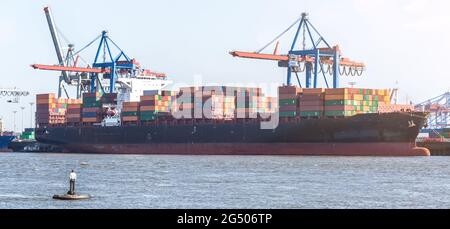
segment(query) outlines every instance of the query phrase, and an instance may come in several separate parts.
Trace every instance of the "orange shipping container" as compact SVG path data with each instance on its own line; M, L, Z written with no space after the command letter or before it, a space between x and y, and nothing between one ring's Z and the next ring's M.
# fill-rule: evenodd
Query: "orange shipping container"
M124 102L123 105L123 107L139 107L139 102Z
M67 108L70 109L78 109L82 108L82 105L80 104L68 104Z
M333 94L329 94L325 95L325 97L326 102L327 101L340 100L351 100L353 96L352 96L349 94L344 94L338 95Z
M151 101L158 100L159 95L152 95L148 96L140 96L140 101Z
M349 93L349 89L347 88L337 88L335 89L326 89L325 91L326 95L340 95L347 94Z
M66 118L81 118L81 114L66 114Z
M157 107L155 106L141 106L140 109L140 111L156 111Z
M137 121L140 119L136 116L124 116L126 117L122 117L122 121L127 122L132 122Z
M49 98L51 99L37 99L36 102L38 105L41 104L51 104L56 103L56 99Z
M83 117L82 122L87 123L94 123L102 121L97 118L84 118Z
M123 107L122 110L122 112L136 112L140 109L139 108L137 105L136 107L132 106L126 106L128 107Z

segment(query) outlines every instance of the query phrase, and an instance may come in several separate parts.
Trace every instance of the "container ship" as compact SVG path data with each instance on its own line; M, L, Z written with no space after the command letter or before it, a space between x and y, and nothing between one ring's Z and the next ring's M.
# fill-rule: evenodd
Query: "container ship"
M272 55L260 53L284 34L279 36L258 52L230 52L235 57L276 61L279 67L287 68L287 85L279 88L277 97L264 96L261 88L244 87L210 86L189 87L167 90L169 84L166 75L144 70L136 60L130 58L111 39L105 30L99 37L100 43L93 64L85 68L76 66L77 62L65 64L61 47L48 6L45 11L60 65L32 65L36 69L62 72L60 80L67 78L67 83L86 82L78 91L88 89L86 93L77 94L79 99L63 99L53 94L42 94L36 96L36 139L41 143L58 146L71 153L126 154L178 154L201 155L310 155L375 156L427 156L431 153L425 148L416 147L415 140L427 117L427 112L415 112L412 106L391 104L388 89L339 88L338 80L341 75L361 75L365 65L342 57L339 46L331 47L310 22L306 12L286 31L299 24L291 49L288 54L278 55L278 42ZM318 83L321 72L329 89L318 88ZM111 49L112 44L121 52L114 59ZM300 83L299 73L305 73L304 88ZM325 73L332 75L332 85L328 85ZM84 81L76 73L89 74ZM291 86L295 74L299 86ZM302 49L298 49L301 33L303 36ZM306 42L318 39L308 46ZM104 49L104 57L99 56ZM73 57L69 51L66 56Z
M72 101L62 109L67 111L66 119L61 116L47 118L48 111L38 110L39 127L36 131L36 137L39 142L59 146L72 153L122 154L255 155L329 155L352 156L429 156L430 152L424 148L416 147L415 140L426 121L428 113L422 112L415 112L404 107L396 111L388 103L387 90L356 89L352 88L338 89L302 89L295 87L279 87L279 99L263 96L260 89L246 88L232 88L235 94L231 96L218 95L208 87L180 89L180 92L165 91L155 94L141 96L141 102L124 102L117 126L108 126L106 120L110 109L101 104L114 102L115 94L85 94L82 101ZM55 107L54 94L38 95L37 103L40 109ZM270 119L277 119L276 125L271 128L262 128L264 123L269 123ZM240 96L246 99L239 105ZM179 118L180 113L188 117ZM207 116L205 110L211 110ZM222 87L227 91L231 88Z

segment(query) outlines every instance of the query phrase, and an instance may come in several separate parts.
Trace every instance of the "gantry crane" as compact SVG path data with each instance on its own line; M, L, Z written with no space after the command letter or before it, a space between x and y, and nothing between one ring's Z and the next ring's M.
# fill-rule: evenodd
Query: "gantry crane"
M431 112L427 123L428 127L427 128L435 130L437 129L450 128L450 91L441 95L423 102L416 105L415 108L417 110Z
M72 45L70 45L65 60L63 57L62 50L56 30L49 6L44 8L58 59L58 65L50 65L36 64L30 65L35 69L53 71L61 71L59 86L58 97L61 97L61 91L64 89L63 82L69 85L74 85L78 86L77 93L77 98L81 98L81 93L88 91L92 92L99 91L104 91L104 88L108 88L111 94L115 91L116 84L121 77L128 77L137 75L143 71L145 74L161 78L166 78L165 73L158 73L142 69L139 63L134 59L129 58L125 53L109 36L107 31L104 31L92 41L75 53ZM82 67L78 67L77 63L81 53L97 41L100 40L100 43L97 49L96 55L92 66ZM112 46L121 52L114 58L111 46ZM105 87L102 85L101 80L109 80L109 86Z
M322 73L327 88L330 88L326 75L327 73L333 76L333 81L332 88L339 88L339 79L340 75L361 76L365 68L365 63L352 61L347 58L342 58L339 46L335 46L331 47L329 44L312 24L309 19L307 13L302 13L301 17L296 21L282 33L258 51L254 52L233 51L229 53L235 57L267 60L278 61L279 67L287 67L287 77L286 84L291 85L292 72L296 75L297 81L300 87L302 87L301 81L298 75L299 72L305 72L305 88L317 88L319 73ZM298 27L290 49L288 53L283 55L278 55L278 48L279 44L277 41L285 34L298 24ZM260 53L275 42L277 42L275 50L273 54L266 54ZM303 34L302 49L298 49L299 34ZM309 41L311 48L306 45Z
M0 88L0 97L4 97L2 96L9 97L15 97L11 100L6 101L9 103L19 103L19 99L20 97L24 97L29 96L30 92L21 90L15 88L11 89L6 89Z

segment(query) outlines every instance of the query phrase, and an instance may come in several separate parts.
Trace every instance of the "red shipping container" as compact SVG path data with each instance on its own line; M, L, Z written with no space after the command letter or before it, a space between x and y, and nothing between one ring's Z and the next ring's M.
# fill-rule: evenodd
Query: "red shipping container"
M76 118L80 119L81 118L81 114L68 114L67 113L66 118L70 119L71 118Z
M279 108L280 112L282 112L297 111L297 107L295 106L282 106Z
M139 118L136 116L124 116L126 117L122 117L122 121L125 122L132 122L139 121Z
M55 94L51 93L47 94L40 94L36 95L36 98L37 100L42 99L53 99L55 98Z
M297 99L298 97L298 95L296 94L279 94L279 98L280 100L291 99Z
M72 109L78 109L82 108L82 104L68 104L67 107L69 110Z
M102 108L93 107L91 108L83 108L83 110L81 111L85 112L94 113L92 112L97 112L97 113L102 111Z
M325 93L328 95L339 95L348 94L349 92L348 88L336 88L332 89L325 89Z
M140 111L155 111L156 110L156 106L141 106L140 109Z
M279 94L298 94L302 92L302 89L294 86L282 86L284 87L279 87Z
M87 123L94 123L101 122L101 119L97 118L84 118L83 117L82 122Z
M79 123L81 120L81 118L68 118L67 117L66 122L71 123Z
M146 101L141 101L140 104L140 106L154 106L156 105L156 101L154 100L144 100Z
M83 111L82 110L81 108L77 108L73 109L69 109L67 110L67 114L79 114Z
M324 101L325 97L324 94L304 94L299 96L299 101Z

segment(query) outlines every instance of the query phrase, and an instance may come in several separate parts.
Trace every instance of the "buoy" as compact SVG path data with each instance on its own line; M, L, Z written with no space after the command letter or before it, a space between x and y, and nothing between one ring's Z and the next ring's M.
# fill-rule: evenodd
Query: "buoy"
M65 194L63 195L55 195L54 194L53 199L62 200L86 200L92 198L88 195L71 195Z

